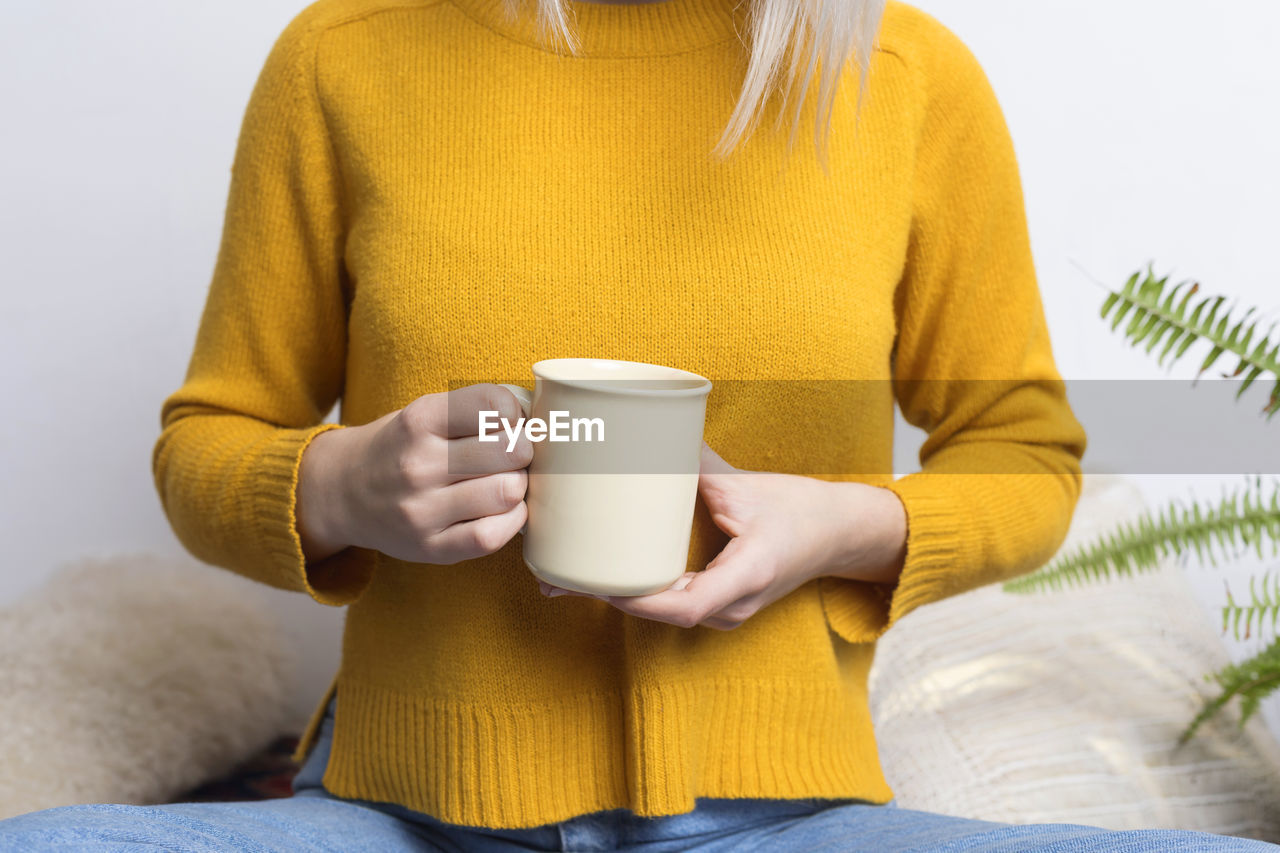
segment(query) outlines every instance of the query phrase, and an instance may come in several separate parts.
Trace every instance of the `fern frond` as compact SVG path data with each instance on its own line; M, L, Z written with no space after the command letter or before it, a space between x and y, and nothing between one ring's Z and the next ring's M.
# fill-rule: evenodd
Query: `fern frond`
M1123 334L1134 347L1144 343L1148 355L1164 341L1156 363L1164 367L1167 357L1170 367L1183 356L1192 344L1202 338L1212 346L1198 368L1197 378L1216 363L1225 352L1238 357L1237 366L1223 378L1245 377L1235 395L1238 400L1260 375L1268 372L1273 383L1268 401L1262 410L1268 421L1280 410L1280 341L1271 342L1275 323L1253 344L1259 321L1253 319L1256 309L1250 308L1235 322L1230 318L1236 307L1230 306L1219 315L1227 297L1213 296L1201 298L1187 315L1192 296L1199 291L1199 283L1183 281L1166 292L1167 276L1157 279L1150 264L1145 273L1135 272L1118 292L1111 292L1102 305L1101 318L1110 319L1113 332L1128 318ZM1185 286L1186 290L1178 300L1179 293Z
M1180 736L1179 744L1186 743L1201 725L1224 707L1234 697L1241 696L1241 727L1257 711L1262 700L1280 687L1280 637L1257 654L1237 664L1230 664L1211 676L1222 689L1219 695L1206 701L1203 707Z
M1260 557L1264 556L1264 541L1270 541L1272 556L1280 552L1280 481L1273 482L1270 498L1264 497L1262 478L1255 476L1242 486L1223 496L1216 505L1201 506L1195 502L1188 507L1176 500L1154 513L1147 511L1087 544L1056 558L1039 570L1003 583L1003 590L1023 594L1083 584L1154 569L1164 557L1189 555L1193 551L1201 562L1216 566L1218 560L1237 556L1242 549L1252 546Z
M1222 608L1224 634L1230 627L1236 640L1250 639L1255 629L1261 631L1265 625L1269 625L1273 635L1280 618L1280 575L1267 571L1260 579L1256 576L1251 576L1249 582L1250 603L1242 605L1236 603L1228 587L1227 592L1227 604ZM1241 623L1245 632L1241 635Z

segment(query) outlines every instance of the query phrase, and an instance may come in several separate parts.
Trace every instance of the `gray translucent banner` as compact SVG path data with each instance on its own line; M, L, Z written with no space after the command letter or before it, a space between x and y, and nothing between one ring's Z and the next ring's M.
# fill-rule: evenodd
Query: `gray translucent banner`
M763 380L711 378L703 435L708 444L738 468L828 477L892 476L894 469L892 447L886 436L894 429L894 406L930 436L923 448L945 472L976 474L1048 473L1039 446L1062 447L1078 452L1083 428L1085 468L1134 475L1201 475L1280 474L1280 417L1266 418L1272 383L1261 378L1236 399L1242 383L1235 379L1077 380L1032 382L1024 380ZM558 415L535 408L531 415L549 423L534 446L535 468L544 474L687 474L690 434L667 409L671 404L661 389L638 381L596 380L593 389L575 396L577 408ZM449 443L450 472L472 466L481 425L478 412L458 410L450 393L449 423L475 423L477 428ZM504 427L489 418L490 447L508 448L512 430L530 427L511 421ZM489 382L534 387L532 376L495 380L454 380L451 389ZM602 402L623 395L639 396L644 402L619 409ZM556 427L567 440L551 440ZM607 409L614 417L595 423Z

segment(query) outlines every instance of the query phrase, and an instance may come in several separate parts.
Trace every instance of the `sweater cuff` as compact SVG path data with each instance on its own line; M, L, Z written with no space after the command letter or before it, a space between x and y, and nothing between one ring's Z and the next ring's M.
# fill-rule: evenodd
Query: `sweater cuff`
M274 568L280 586L306 592L319 603L334 606L345 606L357 600L371 580L377 552L366 549L348 547L324 559L307 563L296 524L296 511L298 472L303 452L315 436L330 429L344 428L343 424L327 423L314 427L279 430L273 434L260 456L260 469L255 480L255 514L261 552Z
M896 584L875 583L834 576L823 576L819 580L822 603L831 630L850 643L874 642L909 612L922 605L945 598L960 591L956 569L962 562L963 525L959 500L940 487L937 476L918 471L881 487L894 492L903 504L907 519L907 541L903 569Z

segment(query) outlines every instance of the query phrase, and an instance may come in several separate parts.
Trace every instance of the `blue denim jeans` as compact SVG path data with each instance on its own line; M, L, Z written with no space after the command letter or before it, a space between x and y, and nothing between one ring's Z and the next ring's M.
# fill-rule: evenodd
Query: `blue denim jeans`
M699 798L691 813L653 818L639 818L624 808L598 812L528 829L481 829L448 824L398 805L334 797L320 784L328 760L333 720L332 704L310 756L294 781L294 797L260 802L190 803L156 806L90 805L54 808L0 821L0 852L9 853L55 850L119 853L160 849L183 851L332 851L336 853L390 853L394 851L448 851L452 853L510 853L514 851L635 851L642 853L736 853L740 851L829 851L833 853L956 853L960 851L1074 853L1187 853L1198 851L1280 851L1280 845L1192 831L1156 830L1115 831L1075 824L1014 825L953 817L856 800L796 799L792 800Z

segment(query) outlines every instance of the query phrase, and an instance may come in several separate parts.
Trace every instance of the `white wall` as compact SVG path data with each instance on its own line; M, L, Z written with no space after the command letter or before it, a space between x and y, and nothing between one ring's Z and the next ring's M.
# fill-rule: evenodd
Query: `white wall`
M149 471L161 400L182 382L218 244L233 149L246 99L271 43L302 4L297 0L223 0L214 4L74 0L61 4L17 4L0 31L0 273L6 305L0 315L0 362L5 392L0 429L0 534L9 551L0 579L0 604L19 595L63 561L86 554L179 549L161 513ZM1258 0L1210 6L1185 0L1123 0L1090 6L1064 0L924 0L919 4L957 32L981 59L1003 103L1022 167L1033 242L1059 368L1070 379L1158 377L1151 360L1108 333L1096 314L1103 292L1089 277L1114 285L1147 261L1275 315L1280 258L1274 253L1280 172L1273 154L1279 118L1269 103L1280 84L1270 42L1280 25L1280 6ZM335 664L341 615L298 595L272 592L272 598L309 652L309 693L299 697L297 712L306 712ZM1189 491L1208 495L1239 478L1147 477L1141 481L1153 499ZM1247 571L1191 570L1209 614L1221 601L1223 576L1235 587ZM900 470L910 469L919 436L904 435ZM1188 406L1202 406L1205 397L1186 387ZM1172 375L1190 376L1192 358Z
M982 63L1003 106L1021 166L1032 242L1058 367L1068 380L1181 379L1187 416L1222 417L1229 425L1221 436L1148 417L1152 429L1223 443L1257 441L1259 432L1280 444L1280 416L1268 428L1257 414L1271 385L1259 381L1235 407L1219 387L1192 388L1189 381L1208 349L1197 344L1171 372L1157 367L1152 357L1123 343L1097 315L1105 294L1094 280L1116 287L1150 260L1158 271L1202 282L1202 294L1224 294L1238 299L1239 311L1255 305L1268 323L1280 318L1280 208L1280 158L1276 157L1280 115L1274 104L1280 88L1280 64L1274 60L1274 33L1280 26L1280 4L1254 0L1209 5L1181 0L1119 0L1099 5L1067 0L922 0L914 4L934 15L966 42ZM1280 560L1245 557L1228 569L1188 568L1188 574L1214 624L1220 626L1225 582L1237 598L1247 598L1249 575L1280 566ZM1137 476L1150 502L1163 507L1171 498L1215 498L1243 482L1241 476ZM1263 704L1272 731L1280 732L1280 695ZM1086 451L1085 466L1124 471L1122 458L1092 459ZM1262 646L1226 638L1236 658ZM1224 357L1209 373L1234 369L1234 361ZM1147 399L1149 385L1133 385L1137 398Z
M74 1L62 4L25 3L6 10L7 25L0 31L0 253L5 310L0 311L0 368L6 390L0 427L0 465L5 486L0 496L0 535L7 544L6 567L0 571L0 602L11 600L69 557L144 549L182 554L162 512L151 477L150 454L159 432L160 403L183 379L217 251L236 137L249 93L272 42L301 6L293 0L235 0L176 4L148 0ZM306 694L298 696L295 713L305 714L336 667L342 615L303 596L263 588L307 649Z

